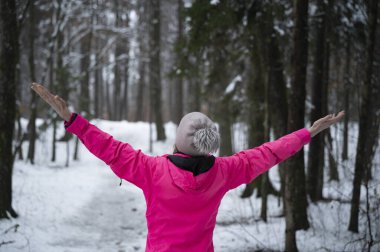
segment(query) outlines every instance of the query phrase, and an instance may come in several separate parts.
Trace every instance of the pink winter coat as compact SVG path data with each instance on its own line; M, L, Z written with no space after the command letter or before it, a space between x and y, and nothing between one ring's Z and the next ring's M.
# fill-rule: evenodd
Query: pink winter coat
M141 188L144 194L147 206L146 215L148 230L146 245L146 251L195 252L209 252L214 251L212 237L219 205L226 192L242 184L248 183L265 171L294 154L310 141L310 134L308 130L302 129L285 136L275 141L266 143L258 147L240 152L232 156L226 157L217 157L213 166L206 172L195 176L190 172L179 168L167 159L167 155L154 157L146 155L139 150L135 150L127 143L120 142L91 124L78 114L74 121L67 127L67 131L74 133L91 152L110 166L114 173L119 177L132 183Z

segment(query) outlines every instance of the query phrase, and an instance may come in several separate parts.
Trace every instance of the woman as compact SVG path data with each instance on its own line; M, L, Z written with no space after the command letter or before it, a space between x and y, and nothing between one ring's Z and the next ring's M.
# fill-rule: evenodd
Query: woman
M214 251L212 237L219 205L226 192L242 184L247 183L273 166L294 154L310 141L312 137L340 120L344 115L343 111L336 116L329 115L315 122L310 129L301 129L285 136L275 141L266 143L258 147L240 152L232 156L226 157L215 157L209 154L219 149L219 135L214 123L204 114L196 112L185 115L178 126L175 144L176 152L172 155L166 155L154 157L143 154L140 150L135 150L128 144L113 139L113 137L102 131L77 114L70 112L63 99L52 94L42 86L33 83L32 87L65 121L66 130L78 136L84 145L96 156L108 164L117 176L132 183L141 188L144 194L147 206L146 214L148 230L146 245L146 251L197 251Z

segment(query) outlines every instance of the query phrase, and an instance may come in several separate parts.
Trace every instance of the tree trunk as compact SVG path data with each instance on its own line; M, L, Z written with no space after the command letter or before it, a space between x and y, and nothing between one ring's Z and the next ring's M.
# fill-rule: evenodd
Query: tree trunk
M27 159L32 163L30 164L34 164L35 150L35 144L37 135L36 132L36 127L37 107L37 98L35 93L34 92L31 94L30 109L31 109L29 122L28 123L28 135L29 141L28 154Z
M36 128L37 106L37 97L35 92L31 90L30 112L30 116L28 124L28 133L29 143L27 161L28 159L34 165L35 148L36 134ZM34 59L34 52L35 30L35 17L34 12L35 14L34 2L32 2L29 8L30 21L29 24L30 25L29 32L29 46L30 44L29 53L29 61L30 77L32 81L36 81L35 71L34 64L35 64Z
M227 156L232 155L232 124L230 107L231 95L224 92L229 82L227 53L225 49L226 42L225 37L227 35L221 32L216 40L218 43L212 45L209 53L210 63L209 83L205 92L210 94L209 104L211 111L209 111L215 115L216 120L219 125L220 139L221 137L219 155L222 156Z
M25 139L23 132L22 133L21 118L20 111L18 111L16 112L17 124L17 140L14 153L13 155L15 160L18 153L19 160L23 160L23 153L22 146L23 142ZM17 75L17 70L16 73Z
M325 41L326 11L326 6L323 1L319 1L317 5L318 6L316 14L316 28L315 49L314 62L312 86L312 108L310 114L310 121L314 122L322 117L322 101L325 94L323 85L325 84L323 80L324 73ZM307 190L311 200L315 202L322 199L322 189L319 185L319 180L320 174L323 174L324 162L324 143L322 134L318 134L309 145L307 183Z
M73 156L73 160L77 161L78 159L79 143L79 139L77 136L75 139L74 151Z
M269 94L269 100L271 101L268 105L268 110L269 108L271 118L270 119L274 134L274 138L277 139L287 134L287 121L288 113L287 94L282 57L279 46L278 39L274 30L273 11L269 5L267 13L268 25L267 29L268 35L267 48L267 60L269 68L268 74ZM279 170L281 185L281 195L284 196L285 176L285 163L283 162L279 164Z
M94 106L94 117L97 118L101 118L102 116L102 105L101 98L102 94L101 90L101 80L102 78L101 73L101 69L99 59L100 42L99 39L94 36L93 47L95 51L94 56L94 67L95 65L94 72L94 84L93 88ZM99 24L98 17L96 10L98 5L98 1L91 1L92 5L92 25L93 27Z
M121 104L120 119L123 119L128 120L129 112L129 105L128 101L129 89L129 69L128 64L129 60L127 58L124 62L123 73L124 71L124 82L122 99Z
M304 127L305 100L306 92L305 88L306 84L306 77L308 38L308 0L297 0L295 3L295 25L293 39L293 54L291 66L292 68L292 80L289 97L288 118L288 131L292 132ZM286 221L286 251L297 251L295 235L296 230L309 228L309 223L307 217L307 204L305 184L304 159L304 152L302 150L293 157L288 160L286 165L287 169L286 174L285 197Z
M53 115L52 123L53 125L53 134L52 147L52 151L51 162L55 162L56 160L56 144L57 140L56 136L57 126L57 116L55 115Z
M322 98L322 115L325 115L329 113L328 104L328 100L330 77L330 54L331 28L330 23L331 10L333 7L333 1L329 0L326 8L326 20L325 31L326 29L325 50L324 65L322 87L323 91ZM333 141L331 135L331 131L328 127L322 134L322 140L325 146L327 146L328 161L329 173L329 180L339 180L338 167L334 157L333 148ZM324 166L322 166L318 178L318 187L317 192L322 200L322 194L324 182ZM325 154L325 147L321 154L321 159L324 164Z
M96 118L101 118L102 116L102 105L101 100L102 92L99 90L102 90L101 85L101 70L99 66L97 66L94 72L94 116ZM98 64L99 60L98 54L96 52L95 57L95 64Z
M13 164L12 143L16 110L16 69L19 53L18 38L17 15L15 1L7 0L2 0L0 3L0 111L2 111L0 114L0 192L0 219L4 218L8 218L7 212L13 217L17 217L17 213L12 209L12 176Z
M180 121L183 115L183 71L180 59L182 57L182 53L177 53L177 68L181 71L178 75L176 79L176 82L174 82L174 107L173 105L174 113L174 122L178 124L179 124ZM178 0L177 2L178 6L177 13L178 18L177 43L178 44L182 47L184 39L183 33L184 27L183 22L184 24L183 2L183 0Z
M119 121L122 118L120 117L121 113L120 112L122 108L121 107L121 68L122 60L121 62L120 58L122 55L123 51L123 47L119 38L116 42L115 49L114 81L113 84L113 94L112 98L113 102L113 113L114 117L111 119ZM121 27L121 23L122 23L121 17L119 13L119 5L118 0L114 0L115 16L115 27L117 28Z
M51 56L49 60L49 78L50 84L49 89L54 93L61 91L60 89L63 77L61 72L63 63L61 47L63 42L63 32L61 29L61 25L63 21L64 17L62 10L62 0L58 0L58 5L56 9L54 7L54 12L52 16L51 21L52 29L56 31L55 35L53 35L51 41L50 54ZM52 139L52 150L51 161L55 163L56 157L56 143L57 139L56 137L57 119L57 114L50 108L49 108L52 113L53 134ZM62 98L65 99L67 94L64 93ZM54 24L54 16L57 16ZM53 53L56 49L57 53Z
M329 180L332 181L339 181L339 178L338 167L333 154L333 140L331 135L331 131L328 129L326 129L325 133L324 131L326 145L327 145L328 154L329 172ZM323 188L322 184L321 187L322 188Z
M260 145L265 142L265 130L264 126L265 114L265 80L263 64L263 58L260 52L260 48L256 39L253 43L251 53L249 67L247 67L248 74L249 74L248 78L249 82L247 86L247 94L249 103L248 105L249 107L248 112L251 116L248 116L248 143L249 149ZM261 189L262 187L262 176L259 177L247 184L241 196L243 198L249 197L254 193L254 188L257 187L258 191L258 195L262 195Z
M92 34L91 30L87 35L83 37L80 44L80 48L82 56L82 57L80 61L81 77L82 76L80 84L80 93L79 106L79 110L83 115L88 117L89 115L90 98L89 93L90 76L89 71L91 52L91 48Z
M137 90L136 106L135 115L135 121L143 121L144 117L144 102L143 104L144 96L145 78L146 64L144 59L140 59L139 64L139 79L137 85L138 85ZM140 51L141 49L141 44L140 46Z
M270 77L268 71L268 80L265 86L265 96L264 119L265 117L264 124L264 141L267 142L270 140L270 127L269 96L270 84L273 82L269 79L271 79L271 75ZM267 211L268 191L270 182L269 179L269 173L268 171L262 174L262 198L261 211L260 215L262 219L263 219L265 223L267 220Z
M380 108L380 104L379 100L380 94L380 85L376 75L377 75L378 66L376 63L380 59L374 57L380 53L380 48L378 38L376 33L379 33L378 29L378 14L380 6L379 1L373 0L368 3L368 24L369 32L367 52L366 75L362 91L359 121L359 137L357 147L357 152L355 162L355 171L354 176L350 218L348 230L354 232L358 232L358 226L361 184L365 172L371 169L375 148L378 141L379 132L380 118L377 114Z
M113 112L111 104L111 100L110 95L111 97L110 91L111 93L109 79L106 79L103 87L104 97L104 101L106 114L106 118L107 120L111 120L113 117Z
M163 121L162 105L161 96L161 90L160 55L160 0L150 0L150 5L152 17L151 19L150 36L150 60L149 64L150 76L150 82L151 86L150 88L152 104L151 108L153 113L153 117L155 121L157 136L157 141L161 141L166 139Z
M347 39L346 56L344 79L344 108L345 114L344 119L343 140L342 155L342 159L347 161L348 157L348 130L349 132L348 126L350 114L349 98L350 92L350 86L351 86L350 82L351 60L352 55L351 54L351 50L350 39Z
M139 17L139 26L137 38L138 42L139 49L138 60L138 71L137 92L135 102L134 121L140 121L147 120L148 110L150 109L147 101L150 99L144 99L148 90L147 85L148 76L147 75L148 59L147 55L149 55L149 45L147 42L150 34L146 34L147 26L147 19L149 19L149 15L147 15L149 2L147 1L138 1L137 10Z
M116 121L120 120L120 116L119 118L121 107L120 109L121 85L121 72L119 68L120 68L118 60L121 54L121 46L116 43L117 44L115 50L115 57L114 74L113 89L112 102L113 100L112 106L113 116L111 119Z
M219 128L221 139L219 155L222 156L227 156L232 155L232 132L231 128L232 124L230 114L229 107L229 103L228 99L223 99L223 101L218 106L218 114L217 119L218 117Z
M123 68L123 76L124 80L123 84L123 90L121 100L122 98L121 102L120 119L123 119L128 120L129 112L129 105L128 101L129 89L129 43L128 39L123 38L125 39L122 39L124 47L124 55L125 57L122 62ZM129 17L127 14L124 24L125 27L129 27Z

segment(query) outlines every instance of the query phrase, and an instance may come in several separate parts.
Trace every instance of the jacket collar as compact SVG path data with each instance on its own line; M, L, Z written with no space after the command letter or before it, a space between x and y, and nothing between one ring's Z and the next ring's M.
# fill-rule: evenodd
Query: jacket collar
M172 155L168 155L167 158L176 166L181 169L192 172L194 177L195 176L204 173L210 170L213 165L214 165L215 161L215 157L211 155L205 156L191 156L183 153L177 152Z

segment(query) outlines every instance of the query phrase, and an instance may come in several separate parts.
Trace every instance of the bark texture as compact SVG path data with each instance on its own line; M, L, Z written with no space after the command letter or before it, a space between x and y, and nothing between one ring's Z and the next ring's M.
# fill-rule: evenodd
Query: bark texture
M0 219L7 218L9 213L12 217L17 217L17 213L12 209L12 175L13 165L12 142L14 130L14 124L16 116L16 68L18 61L19 48L18 45L18 27L16 15L16 8L15 1L9 0L0 1L0 112L0 193Z
M294 15L295 23L293 39L293 54L291 66L292 73L291 74L292 79L289 97L288 118L288 131L291 132L304 127L305 101L306 89L305 91L306 81L306 72L308 52L308 0L297 0L295 3ZM309 223L307 217L307 203L305 183L304 158L304 152L301 150L286 162L287 168L286 174L285 193L286 225L286 234L285 251L297 251L296 238L296 230L309 228Z
M369 31L367 53L366 78L363 84L362 96L361 97L362 100L360 109L359 126L359 137L357 147L357 152L355 162L355 170L353 184L353 190L352 194L350 218L348 230L355 232L359 231L358 223L359 219L359 212L361 187L362 179L369 179L365 177L365 172L369 173L372 165L372 161L378 140L379 134L380 117L378 115L380 108L380 104L379 100L380 94L380 84L378 80L378 63L380 59L379 55L380 51L379 38L379 31L378 18L380 5L378 0L371 0L368 4Z

